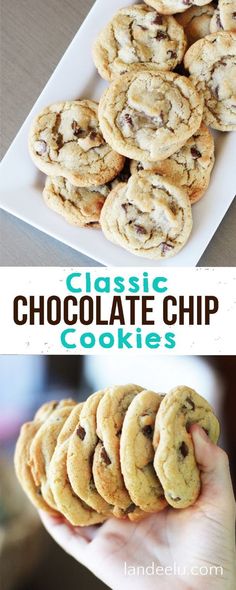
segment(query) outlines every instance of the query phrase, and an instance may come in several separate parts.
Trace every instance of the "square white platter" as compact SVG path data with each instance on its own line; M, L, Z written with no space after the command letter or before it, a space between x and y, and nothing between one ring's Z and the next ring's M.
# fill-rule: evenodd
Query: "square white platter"
M179 254L165 261L152 261L135 256L121 248L108 242L100 230L79 229L66 223L64 219L46 207L41 196L45 177L37 171L28 154L27 141L29 129L33 116L48 104L61 100L87 98L98 100L105 86L96 71L91 56L91 47L98 33L119 8L132 2L125 0L97 0L89 14L62 58L1 163L0 190L0 207L17 217L75 249L108 266L195 266L200 258L233 200L235 191L235 167L236 133L216 133L216 162L213 172L209 189L203 199L193 207L193 231L187 244Z

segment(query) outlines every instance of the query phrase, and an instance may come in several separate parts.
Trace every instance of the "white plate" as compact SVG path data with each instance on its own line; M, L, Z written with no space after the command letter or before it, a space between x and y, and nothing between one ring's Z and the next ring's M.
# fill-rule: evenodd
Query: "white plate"
M97 0L94 6L70 45L16 137L1 164L0 193L0 207L37 228L77 250L106 265L115 266L140 266L146 264L150 266L195 266L215 232L232 201L234 196L234 173L236 146L236 137L234 133L216 134L216 162L209 189L203 199L193 207L194 226L191 236L187 244L179 254L167 261L151 261L133 255L107 241L100 230L79 229L69 225L59 216L46 207L41 197L44 179L43 175L37 171L29 157L27 149L27 138L30 124L34 115L48 104L60 100L83 98L91 98L98 100L105 85L96 72L91 58L91 46L97 34L118 9L131 3L123 0Z

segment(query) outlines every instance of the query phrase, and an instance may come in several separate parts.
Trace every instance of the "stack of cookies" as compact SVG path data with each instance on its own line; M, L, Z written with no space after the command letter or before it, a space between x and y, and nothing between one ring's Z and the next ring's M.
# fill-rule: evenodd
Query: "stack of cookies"
M32 123L29 140L30 154L37 167L48 175L43 195L47 205L65 217L67 221L81 227L101 227L107 239L137 255L157 259L173 256L186 244L192 229L192 205L201 199L208 187L214 162L214 141L208 127L222 131L236 130L236 13L234 0L219 0L219 6L206 0L148 0L145 4L134 4L118 11L96 39L93 49L93 59L100 76L109 83L98 104L91 100L81 100L56 103L44 109ZM222 26L214 28L212 22L216 20L219 12Z
M207 401L188 386L179 386L164 396L136 385L111 387L93 394L82 404L69 399L58 402L49 402L40 408L32 421L23 425L17 442L15 454L15 465L17 476L25 492L35 507L56 516L61 515L74 526L85 526L101 523L113 516L120 519L140 520L149 514L158 512L169 505L175 508L184 508L193 504L200 493L200 474L196 463L190 429L191 424L198 423L203 427L212 441L216 444L219 434L219 423Z

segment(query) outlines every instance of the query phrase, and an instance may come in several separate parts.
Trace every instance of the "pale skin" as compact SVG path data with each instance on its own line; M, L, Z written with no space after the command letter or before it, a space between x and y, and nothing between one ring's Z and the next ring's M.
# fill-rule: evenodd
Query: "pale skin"
M130 522L111 519L101 526L74 528L41 512L43 524L54 539L65 551L85 566L113 590L170 590L234 590L236 577L235 532L235 503L227 455L223 450L211 443L203 430L197 425L192 425L191 430L196 458L201 474L202 489L198 500L192 507L182 510L177 510L170 507L159 513L151 516L136 524ZM171 575L167 572L163 575L125 575L125 567L127 572L133 572L130 567L149 566L154 562L155 566L172 567L174 563L182 570L186 568L188 575ZM223 567L223 573L218 569L218 576L214 573L210 574L208 569L213 566ZM200 567L204 568L204 575L196 575Z

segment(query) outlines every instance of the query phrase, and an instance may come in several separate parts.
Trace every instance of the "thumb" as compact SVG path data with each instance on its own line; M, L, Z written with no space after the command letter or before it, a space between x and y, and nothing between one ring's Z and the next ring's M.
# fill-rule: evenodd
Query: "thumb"
M193 424L190 430L193 441L195 453L195 457L201 474L201 479L202 489L200 499L203 500L212 502L216 501L218 505L222 503L223 504L230 503L234 509L235 504L231 478L230 473L228 457L226 452L211 442L204 430L198 424Z

